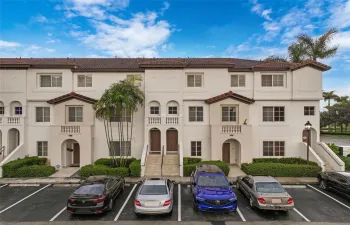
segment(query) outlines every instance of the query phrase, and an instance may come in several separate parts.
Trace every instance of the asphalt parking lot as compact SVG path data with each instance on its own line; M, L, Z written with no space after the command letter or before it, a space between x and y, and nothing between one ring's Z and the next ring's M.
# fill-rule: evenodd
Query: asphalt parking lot
M295 202L295 210L291 210L287 212L269 211L261 211L250 208L248 200L240 192L236 192L238 197L238 211L231 213L207 213L195 212L192 208L192 199L189 186L176 184L174 191L174 206L172 215L149 216L145 215L140 217L136 216L133 211L133 199L138 186L137 184L127 184L126 188L118 197L115 203L112 211L102 215L75 215L73 216L65 211L66 201L70 194L75 190L75 186L62 185L58 186L54 185L16 186L10 185L0 186L0 221L8 222L51 221L86 221L90 220L111 221L135 221L139 220L146 221L250 221L279 221L302 222L308 221L315 222L337 222L350 223L350 201L331 192L319 190L316 186L285 186L286 190L290 193Z

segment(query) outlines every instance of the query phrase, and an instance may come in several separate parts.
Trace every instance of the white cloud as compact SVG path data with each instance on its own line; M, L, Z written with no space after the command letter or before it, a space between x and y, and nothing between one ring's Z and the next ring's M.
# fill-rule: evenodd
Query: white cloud
M254 12L267 20L271 21L272 20L270 16L271 12L272 14L272 10L271 8L269 9L265 9L264 11L264 8L262 4L258 3L258 1L256 0L251 0L251 2L253 5L253 7L251 9L252 12Z
M47 49L45 49L46 51L51 53L56 51L56 49L45 48Z
M306 3L305 7L309 15L312 15L314 17L320 17L324 16L324 11L322 9L324 2L324 0L310 0Z
M328 21L328 25L331 27L336 27L341 29L344 28L350 27L350 0L346 0L348 1L342 1L337 4L336 3L332 3L330 9L330 11L332 14L329 19Z
M13 48L21 46L22 45L16 42L11 42L0 40L0 48Z
M43 23L47 23L48 21L48 19L44 16L40 14L34 17L32 17L31 21L34 22Z
M208 45L207 48L216 48L216 46L214 45Z
M48 37L52 36L52 33L48 33L47 36L50 36Z
M164 2L164 5L162 9L161 7L160 15L164 15L164 12L169 9L170 5L169 2Z
M339 49L344 50L350 50L350 31L343 31L345 32L340 32L335 35L333 40L332 43L332 44L339 45Z
M174 50L174 44L172 43L168 43L170 44L165 44L161 46L161 50L164 52L170 51Z

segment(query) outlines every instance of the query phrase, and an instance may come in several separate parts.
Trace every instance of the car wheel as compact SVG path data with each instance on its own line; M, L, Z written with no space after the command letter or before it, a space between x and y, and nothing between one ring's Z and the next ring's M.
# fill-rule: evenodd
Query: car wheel
M109 202L108 209L108 211L111 211L113 207L113 200L112 198Z
M194 211L197 212L198 212L198 209L194 202L193 201L192 206Z
M240 190L240 187L238 182L237 181L236 188L238 190Z
M249 200L250 206L253 210L255 207L253 201L253 199L251 197Z
M121 191L123 192L125 188L125 182L123 182L122 185Z
M321 189L326 190L328 186L327 187L327 182L325 180L321 179L319 186Z

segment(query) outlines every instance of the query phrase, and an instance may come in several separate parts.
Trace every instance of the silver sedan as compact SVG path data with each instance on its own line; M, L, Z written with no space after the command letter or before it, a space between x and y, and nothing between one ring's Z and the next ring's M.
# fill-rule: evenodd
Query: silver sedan
M168 179L148 179L143 181L136 194L134 201L134 210L136 214L164 214L171 213L173 208L173 196L174 182Z
M294 203L293 199L282 186L278 181L273 178L269 176L238 176L237 179L237 189L242 191L245 196L249 199L250 205L252 208L256 208L270 210L282 210L286 211L294 208Z

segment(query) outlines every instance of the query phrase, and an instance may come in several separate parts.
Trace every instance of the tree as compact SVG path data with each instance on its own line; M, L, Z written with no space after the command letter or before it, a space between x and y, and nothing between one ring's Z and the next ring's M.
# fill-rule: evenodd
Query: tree
M330 91L328 92L323 92L323 97L325 102L328 101L328 107L330 107L330 101L333 100L337 100L335 99L339 98L334 92L336 91Z
M303 62L305 60L305 56L306 52L305 47L303 44L304 43L292 43L288 48L289 57L291 62L296 63Z
M341 103L347 103L349 100L349 96L337 96L335 99L336 102Z
M140 88L135 83L141 80L134 75L132 78L126 79L113 84L104 93L98 101L93 106L96 118L103 121L105 130L107 144L109 151L111 157L112 155L112 160L115 167L119 166L123 168L126 164L126 158L130 153L132 143L133 123L134 113L137 111L138 107L143 105L144 98L144 94ZM117 141L119 141L119 146L114 146L114 136L115 132L113 128L115 128L114 122L116 122L117 132L118 136ZM119 147L120 153L120 164L118 165L115 155L116 148ZM130 146L124 143L128 143L130 140Z
M271 62L288 62L288 59L285 57L276 55L272 55L264 59L264 61Z

